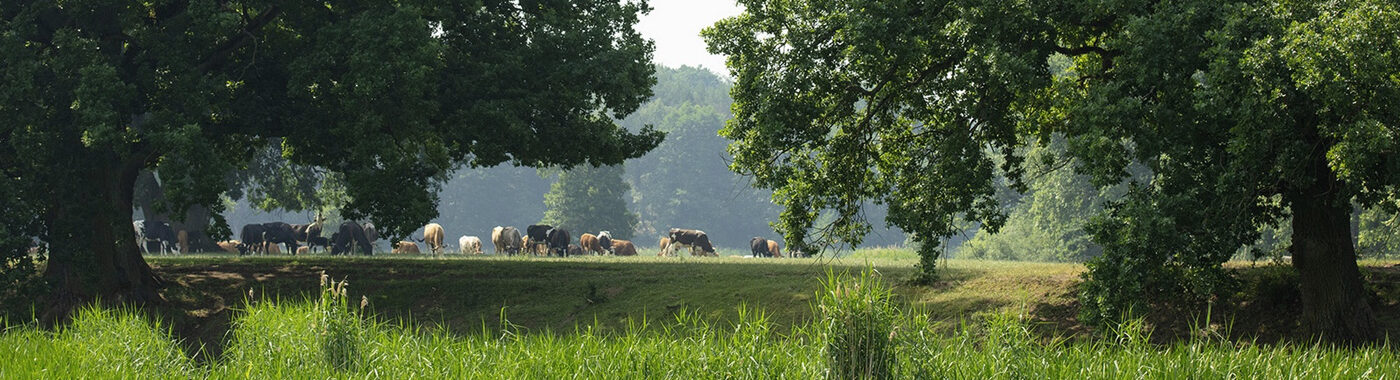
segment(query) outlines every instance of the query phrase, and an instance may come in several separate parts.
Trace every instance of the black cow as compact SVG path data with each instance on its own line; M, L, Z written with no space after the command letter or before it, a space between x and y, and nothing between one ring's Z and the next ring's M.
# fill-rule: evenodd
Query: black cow
M322 227L320 223L313 223L309 224L297 224L291 225L294 235L294 237L297 241L310 243L310 238L321 237L322 231Z
M320 236L314 236L309 238L307 244L313 252L319 246L322 250L329 251L330 247L330 239Z
M573 256L580 256L584 254L583 250L580 246L573 244L569 244L567 249L568 255Z
M704 254L711 256L718 256L705 232L700 230L671 228L669 232L669 236L671 240L671 245L679 244L691 248L700 248Z
M548 231L547 238L546 240L550 255L556 254L562 257L568 255L568 247L570 244L571 237L568 231L562 228L554 228Z
M532 252L536 252L535 247L542 244L548 244L548 240L549 232L554 228L549 225L529 225L526 230L526 237L528 237L532 247L528 247Z
M175 232L168 223L156 221L152 222L142 220L133 221L133 227L136 232L138 245L143 253L159 252L163 254L168 252L173 253L178 252L176 245L177 236Z
M334 233L331 238L331 248L330 252L332 255L349 254L354 248L358 247L364 255L372 255L372 247L364 229L361 225L352 221L346 221L340 225L338 232Z
M513 227L504 227L502 230L502 236L505 241L506 245L505 249L508 255L518 254L522 248L522 236L519 230Z
M264 232L262 243L265 245L270 244L284 244L287 253L294 255L299 246L293 226L287 223L281 222L271 222L263 224Z
M609 253L613 253L613 247L612 243L613 239L611 237L610 231L600 231L598 237L599 244L601 248L605 250Z
M760 237L753 237L750 242L751 248L751 252L754 257L771 257L772 255L768 246L768 240Z
M241 255L248 254L250 250L252 253L259 254L264 252L263 239L265 228L262 224L247 224L241 229L240 236L241 243L238 248Z

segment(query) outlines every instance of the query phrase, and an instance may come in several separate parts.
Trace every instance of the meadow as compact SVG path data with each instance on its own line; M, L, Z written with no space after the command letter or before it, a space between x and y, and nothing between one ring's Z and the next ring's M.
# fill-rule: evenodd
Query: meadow
M234 257L215 255L150 258L154 268L176 284L166 291L171 304L163 312L86 308L68 326L52 331L14 320L0 337L0 378L247 378L251 377L300 378L789 378L850 377L899 378L1396 378L1400 364L1389 346L1343 349L1301 342L1262 343L1237 338L1197 321L1188 338L1159 342L1145 320L1132 321L1113 332L1094 332L1073 323L1073 287L1081 265L949 260L939 284L916 286L903 282L913 271L908 252L868 250L833 259L594 257L558 259L511 257Z

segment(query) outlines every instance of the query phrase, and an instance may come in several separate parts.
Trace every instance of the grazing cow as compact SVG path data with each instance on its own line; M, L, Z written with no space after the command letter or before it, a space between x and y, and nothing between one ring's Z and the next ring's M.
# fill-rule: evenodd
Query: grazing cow
M612 237L609 231L600 231L599 236L598 234L599 246L610 253L612 253Z
M190 249L188 233L186 230L179 230L176 234L177 239L178 252L182 254L189 253L189 249Z
M549 255L555 255L556 254L561 257L566 257L568 254L567 248L571 241L570 235L568 231L562 228L553 228L548 232L547 239L547 247Z
M594 235L589 233L580 234L579 245L582 250L583 251L590 254L602 254L604 251L600 245L598 238Z
M271 244L267 246L267 254L272 255L279 255L281 254L281 250L279 246L275 244Z
M768 240L768 249L771 256L779 258L783 257L778 243L774 240Z
M133 227L136 232L137 242L139 247L143 253L150 253L153 251L163 254L177 251L176 245L177 237L174 231L168 223L156 221L150 222L142 220L133 221Z
M263 248L263 238L265 230L263 224L247 224L242 228L239 236L243 244L239 246L240 254L248 254L250 250L253 254L260 254L264 252Z
M503 227L502 233L503 249L510 255L518 254L521 252L523 245L521 243L523 238L519 230L513 227Z
M657 256L664 256L667 254L666 250L670 244L670 237L661 237L659 241L659 247L662 251Z
M239 254L242 244L239 240L229 240L227 241L221 241L216 243L217 246L225 252Z
M373 248L362 226L352 221L345 221L340 226L338 232L334 233L331 238L331 255L348 254L358 247L365 255L371 255Z
M637 251L635 246L632 242L625 240L612 240L612 250L616 256L637 256Z
M753 237L750 242L751 248L751 253L753 257L767 257L771 256L768 246L768 240L760 237Z
M299 245L294 231L291 224L283 222L270 222L262 224L264 230L262 244L267 245L284 244L289 253L295 252Z
M477 236L461 236L459 239L459 246L462 254L482 254L482 242Z
M580 256L584 254L583 249L578 245L573 244L569 244L567 250L567 254L571 256Z
M297 224L291 225L294 234L294 238L298 241L310 243L310 239L321 236L322 232L322 225L318 222L314 223L308 224Z
M549 232L554 228L549 225L529 225L526 230L526 234L525 236L529 238L529 244L538 245L547 245L548 243ZM530 247L532 252L538 252L537 247Z
M297 248L296 255L304 255L309 254L310 247L308 246L301 246Z
M313 252L318 247L325 251L329 251L330 244L331 240L325 237L319 236L312 236L307 243Z
M397 254L416 254L420 253L419 249L416 243L411 241L406 240L398 242L398 243L390 253Z
M696 248L700 248L702 256L718 256L707 235L704 231L699 230L672 228L669 232L669 236L671 240L670 245L667 251L674 252L674 247L678 245L681 247L689 248L693 256Z
M365 222L361 224L364 231L364 234L369 243L371 251L373 250L374 246L378 239L380 237L374 224L370 222Z
M443 243L444 237L444 232L442 226L436 223L430 223L424 227L424 237L418 241L424 242L433 254L437 255L442 253L444 249Z
M491 238L490 238L493 245L493 254L500 254L505 246L507 245L503 238L503 233L504 227L500 226L497 226L492 229Z

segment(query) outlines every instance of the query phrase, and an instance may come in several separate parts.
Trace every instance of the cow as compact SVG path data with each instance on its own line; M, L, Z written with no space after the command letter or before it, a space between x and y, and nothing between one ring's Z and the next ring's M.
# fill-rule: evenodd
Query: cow
M661 237L659 241L659 247L662 251L657 256L664 256L667 254L666 250L670 243L670 237Z
M636 248L632 242L625 240L612 240L612 250L616 256L636 256L637 254Z
M459 246L462 254L482 254L482 242L477 236L461 236L459 239Z
M771 256L779 258L783 257L779 246L778 242L774 240L768 240L768 249Z
M230 240L226 241L221 241L216 243L217 246L225 252L238 254L242 253L240 250L243 244L237 240Z
M322 225L318 222L307 224L297 224L291 225L294 235L294 237L297 241L310 243L310 239L321 236L322 232Z
M600 231L599 236L598 234L599 246L601 247L609 253L612 253L612 237L609 231Z
M589 233L580 234L579 245L582 251L591 254L602 254L604 251L600 245L598 238L594 235Z
M290 224L283 222L271 222L262 224L264 230L263 235L262 244L267 245L284 244L289 253L294 253L299 246L294 230Z
M490 240L493 245L493 254L500 254L504 248L507 244L503 239L503 234L504 226L497 226L492 229Z
M276 244L269 244L271 245L267 245L267 254L272 255L280 255L281 251L280 247Z
M304 255L309 254L309 251L310 247L308 246L301 246L297 248L296 255Z
M420 242L424 242L432 253L436 255L442 254L444 249L443 243L444 239L444 231L441 225L436 223L428 223L424 228L424 234L422 239L419 239Z
M502 246L506 253L510 255L519 254L523 246L519 243L522 242L522 236L519 230L513 227L504 227L501 233L502 237Z
M337 232L331 235L331 255L348 254L356 248L360 249L365 255L371 255L373 248L362 226L352 221L346 221L341 224Z
M243 244L239 246L240 254L248 254L250 251L255 254L259 254L264 252L263 248L263 238L265 230L263 224L247 224L242 228L239 236Z
M529 243L526 245L548 245L549 232L554 228L549 225L529 225L527 227L525 236L529 238ZM538 255L538 249L535 247L530 247L532 252L536 252Z
M696 248L699 248L702 256L718 256L707 235L704 231L698 230L673 228L669 230L670 246L665 250L674 253L674 248L679 245L681 247L689 248L693 256Z
M771 256L768 245L768 240L760 237L753 237L750 242L752 257L767 257Z
M371 251L373 250L374 246L378 239L380 237L374 224L370 222L365 222L361 224L365 236L369 243Z
M567 248L567 254L571 256L580 256L584 254L584 250L578 245L573 244L569 244Z
M150 253L153 251L163 254L177 251L176 245L177 237L174 231L168 223L157 221L148 222L143 220L133 221L133 227L136 232L136 237L138 245L143 253Z
M419 249L416 243L408 240L404 240L399 242L390 253L397 254L416 254L420 253Z
M555 255L556 254L561 257L564 257L568 255L568 246L571 242L571 238L569 232L562 228L552 228L547 235L547 247L549 255Z
M328 238L320 236L312 236L307 243L313 252L318 246L324 251L329 251L331 242Z

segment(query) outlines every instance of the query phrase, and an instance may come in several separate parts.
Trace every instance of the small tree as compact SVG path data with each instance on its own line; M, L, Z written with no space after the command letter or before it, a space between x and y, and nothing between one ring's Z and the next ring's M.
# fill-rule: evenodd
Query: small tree
M546 212L543 223L573 230L575 237L584 232L594 232L608 229L616 239L630 239L638 222L637 215L628 210L625 198L631 187L622 180L624 169L619 165L594 167L585 165L561 173L545 197Z

